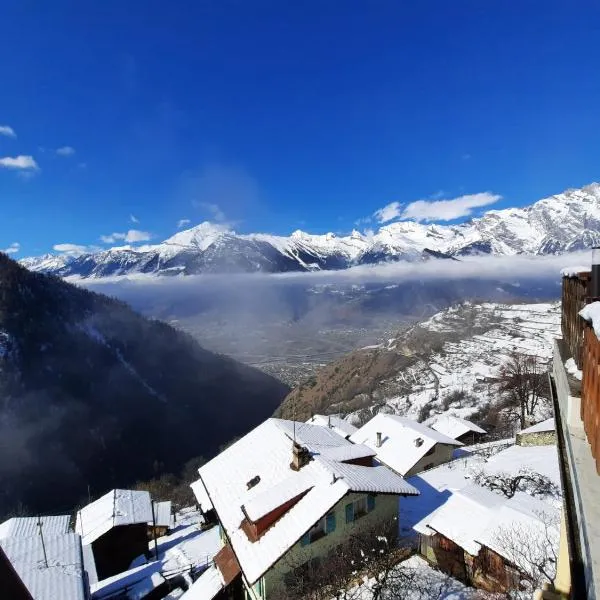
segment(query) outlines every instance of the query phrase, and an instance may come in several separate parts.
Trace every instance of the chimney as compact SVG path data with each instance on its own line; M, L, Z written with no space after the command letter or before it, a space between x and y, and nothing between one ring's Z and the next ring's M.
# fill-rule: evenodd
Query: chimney
M381 432L377 432L376 435L376 446L377 448L381 447L382 439L382 434Z
M331 417L329 414L328 419L328 427L330 428L332 427L331 422Z
M303 447L295 441L293 441L292 452L292 461L290 465L290 468L295 471L298 471L310 461L311 457L310 453L307 448Z
M600 298L600 246L594 246L592 249L592 261L591 282L591 286L590 295L592 299L596 299Z
M417 447L419 447L423 445L424 441L421 437L419 437L414 440L414 445Z

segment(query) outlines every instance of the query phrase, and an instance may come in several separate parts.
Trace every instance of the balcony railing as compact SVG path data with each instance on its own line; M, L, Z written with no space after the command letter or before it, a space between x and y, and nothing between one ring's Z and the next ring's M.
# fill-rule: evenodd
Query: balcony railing
M587 302L590 277L590 272L582 272L577 275L563 277L562 284L562 316L561 323L562 335L578 368L582 370L583 362L583 342L584 322L579 316L579 312Z
M591 325L586 325L584 330L583 351L583 373L581 403L581 415L587 439L591 447L591 451L596 464L596 471L600 475L600 348L600 343Z

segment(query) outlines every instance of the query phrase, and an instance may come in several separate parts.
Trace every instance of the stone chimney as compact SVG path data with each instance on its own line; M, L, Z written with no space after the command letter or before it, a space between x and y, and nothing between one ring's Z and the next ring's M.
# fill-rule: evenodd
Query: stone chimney
M290 468L295 471L298 471L304 466L310 462L311 458L310 453L308 449L302 446L295 441L293 441L292 452L292 461L290 465Z
M382 432L377 432L376 435L376 446L377 448L381 447L382 441Z

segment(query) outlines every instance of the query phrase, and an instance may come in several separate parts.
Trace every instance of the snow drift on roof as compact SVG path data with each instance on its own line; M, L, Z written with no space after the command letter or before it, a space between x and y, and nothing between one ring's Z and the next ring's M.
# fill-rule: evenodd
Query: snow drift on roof
M181 596L180 600L211 600L224 588L224 582L219 570L215 567L211 566L195 581L188 591Z
M521 430L520 433L535 433L544 432L555 431L556 427L555 426L555 422L554 418L550 418L544 421L543 421L525 429Z
M0 540L12 537L26 537L34 535L39 535L41 522L43 536L44 535L66 534L69 530L70 515L61 515L57 516L25 517L18 517L12 518L0 524Z
M596 301L585 306L578 314L585 320L591 323L594 330L596 336L600 338L600 302Z
M158 527L171 527L172 523L172 501L166 501L158 502L154 501L153 503L154 519L154 524L152 520L147 523L150 525L155 525Z
M114 527L118 526L152 522L152 506L149 491L139 491L115 489L83 508L77 513L76 526L76 532L80 534L84 544L90 544Z
M316 414L311 417L307 422L307 423L331 428L339 434L346 438L357 430L357 428L349 422L336 415L324 415Z

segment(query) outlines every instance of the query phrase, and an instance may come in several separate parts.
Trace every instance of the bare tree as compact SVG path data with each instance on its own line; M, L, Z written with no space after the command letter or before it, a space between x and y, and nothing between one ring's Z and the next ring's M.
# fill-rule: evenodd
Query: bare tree
M481 486L500 493L508 498L512 498L519 491L526 492L534 496L559 498L561 494L560 488L550 479L546 476L526 468L521 468L516 476L503 472L489 474L482 471L475 474L473 478L474 483Z
M501 549L503 556L522 574L522 578L513 590L509 591L509 597L517 598L524 591L532 591L540 588L545 583L552 583L556 574L557 555L559 536L559 518L558 513L543 512L544 513L536 513L538 520L526 525L519 523L509 527L500 527L496 533L496 542Z
M547 366L536 356L516 352L512 352L508 360L500 370L500 391L506 395L519 410L519 416L521 428L526 427L530 418L534 415L541 399L548 396L548 387L546 374Z

